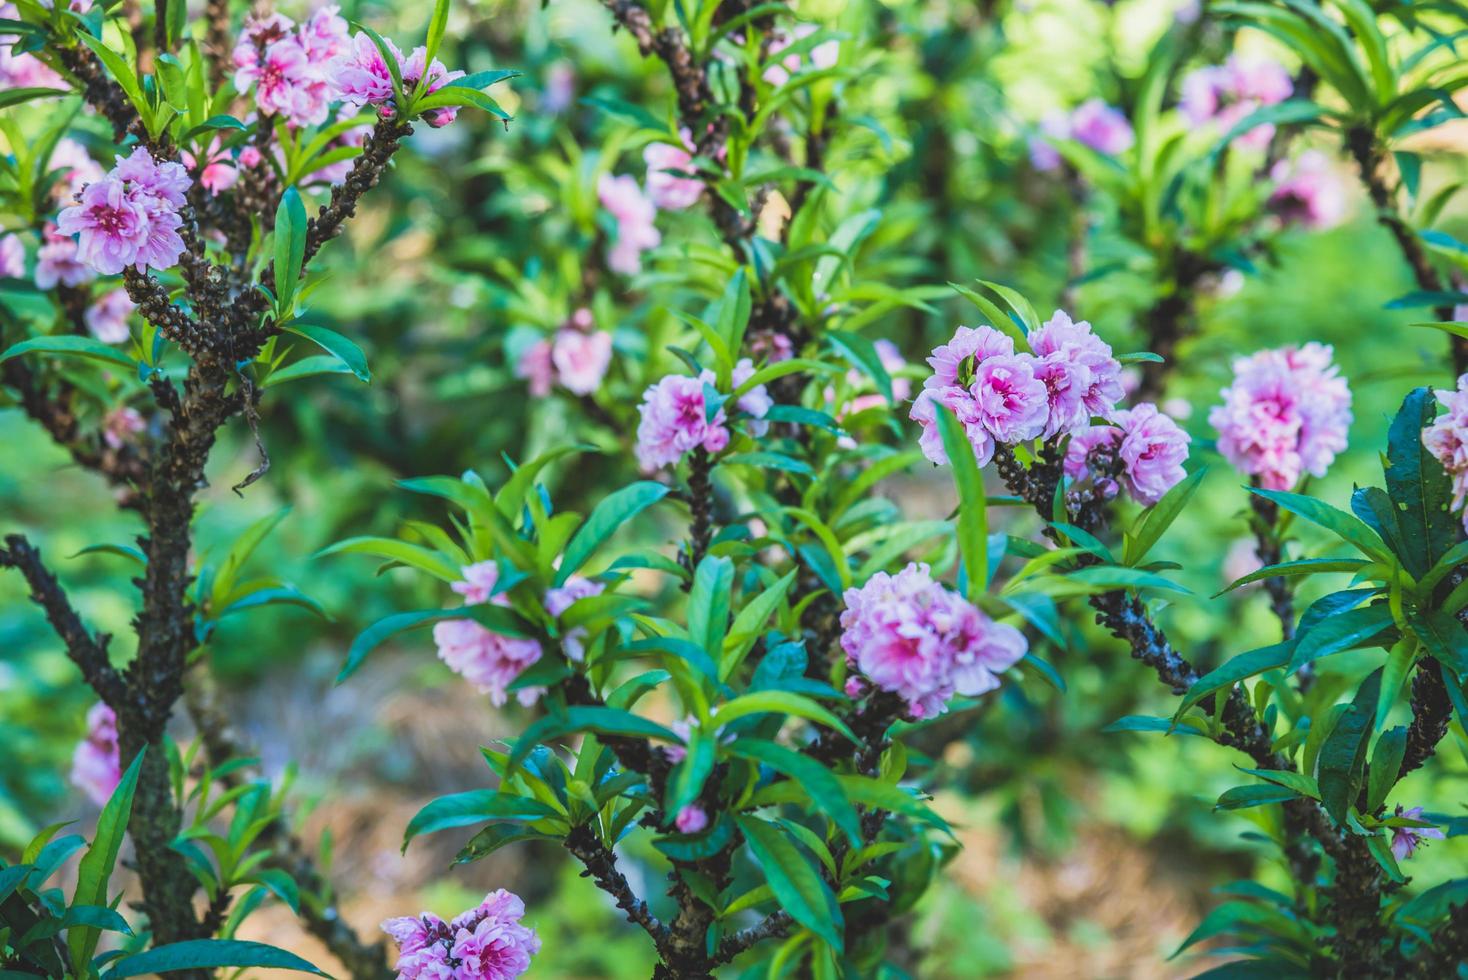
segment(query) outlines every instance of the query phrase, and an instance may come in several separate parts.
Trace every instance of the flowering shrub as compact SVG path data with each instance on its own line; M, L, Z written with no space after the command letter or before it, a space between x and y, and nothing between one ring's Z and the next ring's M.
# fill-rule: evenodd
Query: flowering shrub
M1207 836L1245 820L1260 867L1225 888L1182 945L1230 958L1215 975L1446 976L1468 956L1468 878L1428 870L1466 825L1435 802L1467 709L1468 373L1450 390L1424 367L1378 446L1359 437L1393 371L1366 372L1308 333L1236 349L1201 330L1203 309L1349 210L1333 149L1344 150L1419 289L1395 306L1432 306L1463 371L1459 243L1434 225L1458 187L1419 201L1421 159L1404 139L1452 116L1454 9L1376 11L1362 3L1207 5L1169 22L1150 51L1087 62L1101 80L1032 127L1007 111L967 132L970 79L1005 34L991 4L969 21L860 3L822 23L782 4L605 2L599 25L626 42L514 89L517 124L484 90L515 73L469 69L502 56L503 29L432 6L422 45L401 44L327 6L295 11L73 2L66 10L22 0L0 20L5 118L0 272L22 296L0 349L5 396L80 466L104 479L139 528L136 541L85 546L137 576L136 651L116 658L25 535L5 536L0 566L18 572L90 693L70 780L102 810L90 843L53 825L0 863L0 969L28 974L114 977L262 966L321 972L277 941L253 943L267 904L288 909L353 977L504 978L589 971L565 958L566 923L604 945L542 868L561 856L624 918L655 977L922 975L913 909L945 902L958 848L995 803L1023 861L1037 851L1024 810L1057 808L1045 768L1068 755L1138 786L1143 766L1096 762L1138 732L1195 744L1168 778L1217 790ZM448 844L457 866L528 850L529 889L493 858L484 901L451 917L469 898L397 895L375 934L348 924L327 871L297 835L290 768L273 780L215 695L211 660L262 606L328 614L282 570L281 510L221 542L195 527L217 440L236 435L251 454L237 493L270 478L267 447L361 469L359 487L404 472L389 504L344 506L315 577L348 581L331 607L354 628L336 681L357 691L390 643L486 707L488 727L452 733L482 745L483 781L415 804L401 839L411 857ZM360 210L377 207L352 240L364 282L423 267L377 343L363 338L371 313L322 322L357 286L327 286L319 255ZM388 391L360 410L394 418L379 443L320 427L372 377ZM1210 522L1237 537L1224 594L1193 595ZM1064 280L1040 282L1021 224L1064 238ZM970 249L963 206L1001 186L995 238ZM137 908L108 891L126 833ZM400 208L367 194L396 165ZM1287 43L1268 58L1234 42L1259 33ZM1344 488L1379 454L1384 485ZM1269 602L1244 616L1232 592L1251 587ZM70 896L48 883L80 851ZM1267 311L1271 338L1295 329L1287 311ZM479 135L464 108L494 117Z

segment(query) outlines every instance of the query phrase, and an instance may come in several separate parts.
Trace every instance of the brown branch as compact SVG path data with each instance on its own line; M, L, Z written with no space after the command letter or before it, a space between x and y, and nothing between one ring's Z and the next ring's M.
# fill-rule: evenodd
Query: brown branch
M45 565L39 552L22 534L10 534L5 539L5 547L0 549L0 568L10 567L19 572L30 587L32 601L42 608L48 621L65 646L69 657L77 665L86 681L104 702L115 709L122 704L125 694L122 678L111 665L107 650L111 638L106 634L92 635L86 628L55 576Z
M206 34L204 48L208 61L210 83L216 90L228 80L233 44L233 33L228 0L206 0L205 9Z
M651 912L646 902L637 897L624 875L617 869L615 853L598 839L588 826L582 825L573 828L565 840L566 849L586 867L581 877L591 877L598 887L613 898L617 907L623 910L628 921L636 924L646 931L658 947L667 941L669 930Z
M1452 712L1452 706L1442 673L1445 668L1434 658L1429 656L1423 658L1416 667L1410 699L1413 719L1408 729L1407 741L1397 779L1399 780L1419 768L1435 754L1436 747L1447 734Z

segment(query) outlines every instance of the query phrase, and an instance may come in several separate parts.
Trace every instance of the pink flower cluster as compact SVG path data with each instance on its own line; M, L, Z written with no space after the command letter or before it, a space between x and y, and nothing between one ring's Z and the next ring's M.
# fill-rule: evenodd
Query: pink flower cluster
M1089 322L1074 322L1061 310L1029 337L1033 353L1016 353L1013 339L990 326L960 327L948 343L935 348L928 362L934 370L914 403L909 416L923 426L919 444L928 460L941 464L949 462L936 421L935 405L950 409L962 424L980 466L988 464L997 444L1013 444L1063 435L1089 423L1092 416L1109 417L1122 394L1121 369L1109 346L1092 332Z
M895 576L879 571L863 586L845 591L841 642L850 666L877 687L903 697L913 718L926 718L942 713L952 695L976 696L999 687L997 674L1022 659L1028 649L1023 633L1011 626L995 623L972 604L933 580L926 565L910 564Z
M60 232L54 224L47 224L42 231L42 243L37 253L37 260L34 278L37 287L43 290L53 289L59 284L73 287L85 284L96 278L96 272L80 260L76 241Z
M643 157L647 169L646 184L647 193L658 210L682 210L696 203L702 195L704 184L699 178L679 175L695 172L693 161L694 145L686 128L680 131L682 146L665 143L652 143L644 148Z
M606 585L578 575L572 575L562 586L548 590L543 598L546 612L553 617L559 617L579 600L602 594ZM586 627L576 627L564 633L561 638L562 647L570 660L579 663L585 658L585 640L588 634Z
M1293 487L1305 472L1322 477L1338 453L1345 449L1351 420L1351 392L1332 361L1332 347L1313 342L1303 346L1261 351L1235 361L1233 383L1222 391L1223 403L1210 411L1209 422L1217 431L1219 452L1240 471L1258 478L1265 488L1284 491Z
M613 340L608 332L596 330L591 310L582 307L552 336L538 341L525 351L515 368L516 375L529 381L529 393L538 397L549 394L554 383L559 383L574 394L589 395L597 390L611 362Z
M711 453L721 452L729 443L728 419L722 406L710 415L705 398L705 386L712 386L716 379L712 371L706 370L697 377L668 375L646 389L639 410L641 418L637 434L636 454L643 469L648 472L676 463L685 453L699 447ZM736 407L751 417L750 430L756 437L766 432L768 423L761 421L773 404L763 384L754 387L738 399ZM740 360L732 373L733 384L737 388L755 373L752 362L746 358Z
M1047 172L1059 169L1063 159L1053 145L1054 140L1072 139L1100 153L1113 156L1123 153L1133 145L1135 138L1133 128L1124 114L1101 99L1093 98L1075 108L1068 116L1050 115L1040 125L1040 135L1030 138L1029 145L1031 164L1038 170Z
M93 336L106 343L125 343L129 337L128 318L136 307L124 289L118 288L105 293L84 312L84 321Z
M1269 59L1244 59L1236 55L1230 57L1225 64L1197 69L1183 80L1180 107L1185 117L1195 126L1212 125L1224 134L1263 107L1282 102L1292 94L1293 86L1288 72L1283 66ZM1254 150L1265 150L1274 134L1275 125L1267 123L1254 127L1234 139L1235 144Z
M818 25L805 23L795 26L791 32L777 31L769 43L769 55L771 59L762 76L765 82L776 87L784 85L792 75L801 71L802 56L798 54L779 55L794 44L814 34L820 29ZM834 67L839 59L840 43L835 38L814 45L804 57L813 69L822 70Z
M119 449L139 433L146 429L146 420L137 410L127 406L120 406L108 412L104 418L102 432L104 442L112 449Z
M513 637L495 633L472 619L443 620L435 625L433 633L439 656L450 668L470 682L479 691L488 695L495 706L504 706L508 701L508 687L524 670L541 659L541 647L534 639ZM507 598L493 593L498 580L498 566L492 561L484 561L462 568L463 580L452 585L453 590L463 596L467 607L489 602L498 605L508 605ZM532 705L544 691L539 688L524 688L515 693L522 705Z
M296 128L322 124L328 117L330 104L341 96L335 62L349 45L349 27L334 5L320 9L298 27L290 18L280 14L249 18L233 52L235 89L244 94L254 87L256 108L263 117L279 116Z
M447 923L437 916L426 912L416 917L398 917L384 921L381 927L399 947L399 956L395 966L400 980L513 980L528 971L532 957L540 951L541 941L534 930L521 924L525 911L524 903L519 897L502 888L488 894L477 907L461 914Z
M52 196L56 201L70 203L76 196L87 184L102 178L105 172L82 144L68 137L63 137L57 142L48 164L53 171L61 171L61 175L52 188Z
M1186 475L1183 464L1187 460L1190 437L1173 420L1150 403L1140 403L1132 408L1113 412L1109 424L1084 427L1072 433L1063 464L1065 475L1077 483L1089 479L1106 496L1113 496L1122 488L1144 505L1154 504Z
M1458 379L1456 390L1449 392L1437 391L1437 398L1446 410L1423 433L1423 441L1426 448L1443 466L1452 480L1454 493L1452 506L1455 511L1461 509L1468 498L1468 373ZM1468 527L1468 512L1464 512L1465 527Z
M642 253L659 245L662 238L655 224L656 208L652 200L645 196L634 178L628 175L614 176L604 173L598 181L598 196L602 205L617 222L616 238L607 254L607 265L615 272L629 276L640 274Z
M115 712L105 704L100 702L92 706L87 715L87 734L75 749L70 779L72 783L83 791L98 806L104 805L116 789L121 779L120 753Z
M382 52L368 35L360 33L353 37L343 52L332 65L333 76L341 96L347 102L358 106L374 105L381 116L392 117L393 90L391 73ZM461 70L450 71L436 58L428 64L426 47L420 46L412 50L406 58L390 40L385 43L396 62L405 92L412 92L427 75L426 93L434 92L465 75ZM454 121L458 108L450 106L432 110L424 114L424 121L434 128L440 128Z
M13 35L0 35L0 91L35 87L65 89L69 86L60 75L32 54L26 53L17 54L11 49L16 39ZM20 20L19 12L13 2L0 3L0 20ZM91 0L82 0L89 8Z
M1443 830L1433 827L1394 826L1392 830L1391 850L1398 861L1412 857L1424 840L1443 840L1446 836ZM1420 806L1404 809L1400 804L1396 806L1394 816L1417 821L1424 821L1424 808Z
M0 235L0 278L21 278L25 276L26 259L24 246L18 235L12 233Z
M1298 224L1307 229L1320 230L1336 226L1345 219L1347 208L1346 188L1324 153L1314 149L1304 151L1294 160L1279 160L1270 171L1275 186L1268 200L1268 208L1286 224Z
M139 146L126 158L121 158L107 175L84 186L78 203L59 212L58 227L62 234L77 236L76 259L97 272L111 276L122 272L125 267L166 269L176 264L185 247L178 231L183 222L178 210L184 205L191 181L183 166L173 162L156 162L146 148Z

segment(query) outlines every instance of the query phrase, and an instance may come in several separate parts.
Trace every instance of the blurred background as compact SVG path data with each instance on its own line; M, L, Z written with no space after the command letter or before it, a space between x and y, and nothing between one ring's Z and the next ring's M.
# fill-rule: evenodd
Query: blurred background
M645 977L651 967L643 937L552 847L533 842L448 871L467 830L421 838L400 855L401 828L426 799L487 782L478 747L518 731L526 708L497 711L437 661L427 632L403 635L340 688L332 683L354 635L381 615L443 601L420 576L377 572L370 560L312 555L330 542L442 513L395 488L395 479L476 470L493 483L513 460L574 437L613 451L562 471L557 502L579 510L588 490L631 469L623 447L641 388L671 366L660 341L708 220L697 208L659 219L664 241L631 281L598 274L597 175L644 172L634 124L606 106L640 106L661 117L670 98L661 64L644 61L597 2L457 0L444 60L465 69L516 68L524 74L494 93L516 118L507 131L484 114L417 135L346 236L323 255L331 276L313 298L313 314L363 345L374 368L370 386L344 375L313 379L265 401L262 433L273 468L239 498L229 491L257 462L243 425L217 455L198 527L205 550L284 506L291 511L252 559L322 603L329 621L283 606L224 620L211 654L225 704L271 774L299 766L294 796L304 838L325 841L344 916L369 933L383 917L428 909L450 914L496 886L521 893L545 945L532 977ZM1170 697L1107 636L1070 622L1064 650L1045 643L1068 688L1006 684L991 709L958 720L962 732L926 769L963 844L942 880L901 922L900 956L915 977L1180 976L1200 970L1200 956L1167 959L1231 880L1271 872L1247 813L1215 818L1211 803L1238 780L1227 752L1197 739L1099 732L1122 714L1170 712ZM1045 315L1062 301L1121 351L1143 349L1138 320L1168 285L1151 252L1127 233L1123 215L1031 164L1029 140L1043 120L1096 96L1126 107L1150 47L1188 11L1171 1L893 2L799 2L800 18L840 30L859 53L842 112L859 120L827 148L847 208L879 209L859 253L863 277L901 289L991 278L1022 289ZM1237 354L1311 339L1331 344L1356 398L1350 447L1315 492L1343 504L1353 486L1379 480L1387 420L1411 386L1449 383L1442 335L1410 327L1425 311L1389 306L1414 287L1389 236L1376 225L1347 161L1330 157L1351 203L1345 221L1325 231L1284 233L1198 290L1198 334L1180 347L1164 399L1193 435L1194 463L1211 467L1205 488L1161 545L1195 595L1174 601L1161 618L1201 668L1278 636L1264 595L1248 589L1217 598L1248 534L1242 480L1212 451L1207 416ZM11 854L47 823L96 816L66 776L91 698L14 576L0 576L0 853ZM70 557L94 542L129 542L138 526L18 412L0 409L0 523L27 531L50 557L88 621L118 636L113 653L126 657L134 592L127 563L101 553ZM524 351L585 303L614 338L614 366L594 401L559 391L533 398L514 369ZM914 365L974 311L945 288L930 292L927 310L893 303L865 331L891 340ZM1450 735L1439 766L1409 776L1401 791L1434 812L1461 812L1465 747ZM954 504L947 475L926 470L881 486L914 519L945 516ZM1424 195L1463 178L1462 132L1443 126L1422 143ZM332 967L283 906L267 905L244 930ZM344 15L406 38L422 32L421 4L344 3ZM1460 838L1438 843L1411 867L1417 888L1447 877L1468 855ZM1235 43L1222 35L1199 43L1219 61ZM1293 64L1254 35L1239 42ZM1078 230L1086 251L1077 277L1073 252ZM1468 231L1451 209L1440 224Z

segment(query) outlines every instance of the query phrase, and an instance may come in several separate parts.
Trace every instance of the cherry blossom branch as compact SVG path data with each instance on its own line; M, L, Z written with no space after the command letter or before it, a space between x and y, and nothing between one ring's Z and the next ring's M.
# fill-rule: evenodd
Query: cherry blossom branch
M625 876L617 869L615 853L603 844L586 825L573 827L564 843L567 850L585 866L582 877L591 877L600 889L612 896L618 908L622 909L628 921L636 924L646 931L660 949L667 940L670 930L652 914L646 902L637 897Z
M45 565L39 551L21 534L12 534L5 537L5 546L0 549L0 568L12 568L20 573L30 588L32 601L42 608L50 625L62 641L70 658L80 669L85 680L105 703L115 708L123 702L125 689L122 678L112 666L107 651L111 637L104 633L93 635L88 631L55 576Z
M1250 502L1254 517L1252 521L1256 544L1256 555L1262 567L1278 564L1283 559L1283 550L1276 530L1279 516L1279 507L1275 502L1257 494L1250 494ZM1282 576L1274 576L1264 580L1263 585L1270 599L1272 609L1281 626L1282 638L1287 641L1293 638L1295 629L1294 596L1288 581ZM1302 684L1310 675L1306 674L1302 679ZM1260 485L1256 477L1253 484Z

